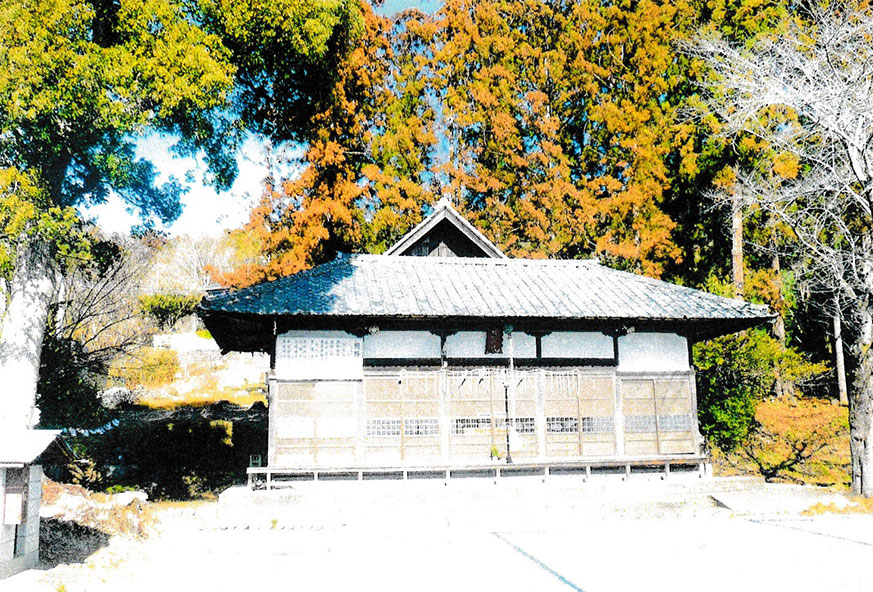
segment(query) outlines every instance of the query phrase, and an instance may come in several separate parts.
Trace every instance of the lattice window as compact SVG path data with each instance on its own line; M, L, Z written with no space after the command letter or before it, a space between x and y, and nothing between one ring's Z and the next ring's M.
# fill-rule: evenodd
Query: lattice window
M404 420L404 435L409 436L420 436L437 435L439 432L439 421L435 418L408 418Z
M575 417L546 417L546 430L550 433L578 433L578 419Z
M490 429L491 421L489 417L482 418L456 418L452 420L451 429L451 435L462 435L472 433L480 433L483 431Z
M610 433L614 431L614 424L612 416L593 416L591 417L582 417L581 421L582 433Z
M689 431L692 429L691 416L688 414L678 414L676 415L659 415L657 424L656 426L655 415L631 415L625 417L625 431L633 433L651 433L659 430L662 432L678 432Z
M399 436L401 432L401 419L386 419L367 419L367 436Z
M679 414L675 415L659 415L659 426L661 431L668 432L680 432L691 431L692 427L691 418L690 414Z
M535 419L532 417L519 417L514 419L515 426L518 433L535 433Z
M625 417L625 431L631 433L651 433L656 431L656 424L655 415L629 415Z
M535 433L535 418L531 417L520 417L512 419L517 433ZM499 429L504 429L506 423L504 418L497 417L499 418L495 418L495 427Z

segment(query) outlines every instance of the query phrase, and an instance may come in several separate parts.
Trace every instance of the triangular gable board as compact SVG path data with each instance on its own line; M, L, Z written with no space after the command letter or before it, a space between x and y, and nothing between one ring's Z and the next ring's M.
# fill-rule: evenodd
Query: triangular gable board
M434 212L404 236L384 253L388 255L469 257L502 259L506 257L502 252L454 209L448 200L442 198L437 204Z

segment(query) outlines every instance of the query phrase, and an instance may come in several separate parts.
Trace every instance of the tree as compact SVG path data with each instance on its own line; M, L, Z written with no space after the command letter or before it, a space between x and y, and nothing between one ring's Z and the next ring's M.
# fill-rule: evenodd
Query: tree
M69 270L59 280L57 302L52 305L42 347L37 403L40 410L40 426L54 428L71 427L93 427L105 421L106 413L97 394L108 375L110 365L113 360L146 344L154 331L140 319L138 295L149 263L149 251L142 240L114 238L116 240L98 239L89 248L90 260Z
M851 334L854 382L850 398L850 421L853 492L873 497L873 299L873 101L873 46L868 42L873 30L873 16L868 9L835 2L826 8L812 6L808 15L809 24L791 22L783 35L746 48L728 42L716 35L702 36L690 50L705 60L715 74L710 105L732 133L743 130L765 140L770 145L796 159L802 172L797 178L779 181L750 172L741 180L747 195L792 230L795 246L803 264L801 271L810 288L826 296L829 305L837 295L841 301L844 326Z
M334 258L338 252L383 250L422 217L422 205L436 201L427 181L431 155L437 140L431 127L435 116L420 76L421 24L412 12L393 23L363 6L363 26L356 45L338 65L333 77L323 81L330 93L306 122L306 151L299 163L300 175L294 179L268 179L262 199L236 237L243 248L254 243L261 248L262 257L252 257L231 274L216 274L221 283L243 286L264 279L284 276ZM280 105L275 117L298 117Z
M235 95L234 104L246 128L278 142L286 141L305 142L311 139L316 130L311 121L334 102L333 91L349 52L355 48L364 28L364 18L359 0L200 0L194 4L206 29L218 35L231 52L230 59L236 68Z
M148 272L144 280L144 293L167 293L201 295L213 284L211 275L231 272L239 256L233 240L226 235L216 237L204 236L195 238L187 235L181 235L153 245Z
M689 3L541 2L474 2L450 1L436 16L433 66L434 92L440 101L449 150L442 172L444 181L458 202L491 240L513 255L573 258L597 253L619 266L657 276L678 253L671 241L672 222L658 206L668 186L667 157L683 143L674 119L682 65L673 58L671 45L691 13Z
M213 110L225 104L234 73L221 40L193 23L183 2L175 0L13 0L0 2L0 167L4 168L0 186L0 240L11 270L10 297L0 336L0 373L4 378L4 418L17 425L34 425L34 405L41 347L51 299L62 268L74 261L69 255L87 256L85 233L77 231L71 244L68 231L79 229L74 205L102 202L112 190L145 215L167 221L179 215L179 185L173 182L156 187L154 167L134 156L133 136L148 129L178 133L192 142L211 136Z

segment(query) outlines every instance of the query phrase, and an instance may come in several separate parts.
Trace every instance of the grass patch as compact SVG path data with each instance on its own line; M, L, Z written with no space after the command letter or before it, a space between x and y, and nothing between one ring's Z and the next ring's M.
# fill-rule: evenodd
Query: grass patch
M161 349L146 347L129 356L120 357L112 363L109 369L109 376L115 382L120 383L128 387L143 386L154 387L172 383L181 369L177 353L172 350Z
M817 503L800 514L805 516L811 516L824 514L828 513L833 514L862 514L873 515L873 498L855 497L850 500L848 504L842 506L832 503Z
M196 509L210 504L217 503L217 497L215 498L175 501L176 500L161 500L150 502L153 508L157 512L168 510L179 509L183 510L188 509Z
M193 391L181 394L174 391L166 392L149 391L143 394L138 400L139 404L154 409L173 409L181 407L201 407L223 401L229 402L241 407L248 408L259 402L267 405L266 391L263 385L248 385L243 387L235 387L198 389Z

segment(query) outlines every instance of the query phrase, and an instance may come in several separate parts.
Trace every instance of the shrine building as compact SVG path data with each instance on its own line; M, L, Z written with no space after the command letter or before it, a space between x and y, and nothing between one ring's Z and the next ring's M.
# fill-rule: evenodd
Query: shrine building
M251 468L249 477L276 485L281 479L386 476L402 477L468 475L549 474L563 470L630 472L652 466L669 473L671 467L702 467L705 459L698 423L691 346L697 341L736 332L773 320L768 308L605 267L594 260L541 260L508 258L445 201L439 202L433 213L382 255L349 255L287 277L242 289L215 291L202 302L199 313L222 351L267 352L271 358L267 466Z

